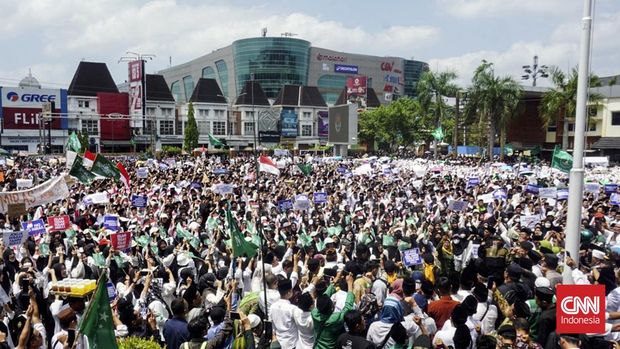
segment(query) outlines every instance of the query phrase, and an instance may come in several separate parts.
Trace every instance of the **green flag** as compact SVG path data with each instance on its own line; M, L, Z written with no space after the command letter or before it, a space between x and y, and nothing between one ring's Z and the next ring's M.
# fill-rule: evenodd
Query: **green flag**
M91 170L92 173L99 175L103 177L110 178L120 179L120 172L116 165L99 153L94 160Z
M343 228L340 226L337 226L333 227L328 227L327 230L329 236L339 235L341 232Z
M75 131L73 131L69 137L68 140L67 145L67 149L79 153L81 150L81 144Z
M177 223L176 230L177 237L178 237L182 238L186 240L195 248L199 247L200 242L198 238L196 237L191 233L183 228L180 224L181 223Z
M436 140L440 141L444 138L444 134L441 126L439 126L432 134L433 138Z
M217 148L225 146L225 144L220 140L216 138L209 133L208 135L209 139L209 143L215 147Z
M299 233L299 240L303 248L311 245L312 243L312 237L311 237L304 232L303 231L300 235Z
M84 316L79 326L79 332L88 338L89 347L93 349L114 349L118 348L115 335L111 309L106 285L107 274L104 270L98 281L96 291Z
M312 172L312 164L303 164L299 163L297 165L299 169L305 176L309 176Z
M396 246L395 241L393 236L386 234L383 237L382 241L382 245L385 247L392 246Z
M571 155L567 152L561 149L556 146L554 150L553 155L551 167L559 170L566 173L569 173L572 167L573 159Z
M324 241L322 240L320 240L320 241L316 243L316 251L319 252L323 251L324 250L326 245Z
M78 179L82 184L90 185L96 176L91 172L86 169L83 165L83 158L80 156L76 156L75 161L74 161L69 174L70 175Z
M106 265L106 261L105 258L102 253L94 253L92 257L93 257L94 263L99 267L103 267Z
M41 255L45 257L49 255L50 251L49 246L49 244L45 243L41 243L39 246L39 250Z
M258 247L254 244L245 240L234 219L231 214L230 210L226 210L226 215L231 236L233 253L234 257L246 256L250 258L255 256L257 253Z

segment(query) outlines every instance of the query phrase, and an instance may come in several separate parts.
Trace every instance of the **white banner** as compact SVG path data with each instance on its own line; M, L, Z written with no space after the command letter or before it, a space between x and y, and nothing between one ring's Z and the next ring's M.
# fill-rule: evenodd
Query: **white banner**
M476 198L479 200L481 200L486 204L494 202L493 192L488 194L480 195Z
M69 191L64 176L59 176L49 180L33 188L26 190L10 192L0 192L0 212L5 214L8 210L8 204L24 203L27 209L33 207L50 203L69 197Z
M108 194L107 192L99 192L97 193L91 194L84 197L83 202L85 205L100 204L105 204L109 203L109 199Z
M540 198L550 198L555 199L557 195L557 188L555 187L549 187L547 188L539 188L539 194Z
M31 179L16 179L16 186L18 189L21 188L29 188L33 186L33 180Z
M28 231L24 230L25 231L4 231L3 234L3 241L5 246L15 246L23 244L23 242L27 239L28 235Z

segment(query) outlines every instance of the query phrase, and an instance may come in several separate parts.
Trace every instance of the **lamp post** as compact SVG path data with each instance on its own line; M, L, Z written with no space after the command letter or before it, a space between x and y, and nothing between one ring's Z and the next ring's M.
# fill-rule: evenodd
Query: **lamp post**
M548 72L547 74L548 67L545 65L538 66L538 57L536 54L533 58L533 65L525 65L522 67L525 73L522 77L522 80L527 80L531 78L532 80L532 86L535 87L538 77L543 78L548 78Z
M575 133L574 142L573 161L572 168L569 175L569 193L567 213L566 234L566 250L573 259L578 267L579 261L580 239L580 228L581 224L584 178L583 155L584 147L585 129L589 79L592 20L592 0L584 0L583 15L582 20L580 44L580 58L578 70ZM563 284L573 284L571 269L565 266L563 274Z

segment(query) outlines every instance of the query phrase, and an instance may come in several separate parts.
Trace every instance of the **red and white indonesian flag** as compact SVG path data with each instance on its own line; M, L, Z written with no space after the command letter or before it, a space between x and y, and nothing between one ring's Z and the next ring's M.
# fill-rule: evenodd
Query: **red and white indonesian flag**
M259 161L259 171L263 172L267 172L275 175L278 176L280 175L280 171L277 167L275 163L269 158L265 156L260 156Z
M97 155L87 150L86 150L84 154L83 161L83 165L85 168L90 170L92 167Z
M117 167L120 172L120 180L124 183L128 190L129 188L130 190L130 177L128 173L122 164L121 162L117 163Z

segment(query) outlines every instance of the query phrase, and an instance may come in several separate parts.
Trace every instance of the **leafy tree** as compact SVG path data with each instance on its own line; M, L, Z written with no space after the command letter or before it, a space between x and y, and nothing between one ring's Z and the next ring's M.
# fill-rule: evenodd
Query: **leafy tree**
M185 129L184 138L184 148L188 153L192 153L193 149L198 148L198 142L199 136L197 124L194 115L194 111L193 104L190 102L188 106L188 112L187 117L188 121L187 126Z
M399 146L407 147L422 139L426 135L428 127L423 124L427 121L422 116L419 104L417 101L407 97L402 97L388 105L384 105L372 110L367 110L360 115L359 126L359 138L370 145L376 142L387 147L393 151Z
M419 103L422 114L428 116L433 115L432 131L442 125L450 113L450 108L444 100L444 97L454 97L458 91L458 87L454 82L458 75L453 71L436 72L426 71L422 75L417 85L417 99ZM435 139L435 157L437 156L438 150L437 142Z
M551 70L550 75L554 88L544 94L539 109L544 125L545 129L551 124L556 124L560 115L562 115L563 127L562 148L566 150L568 147L568 117L575 117L576 111L577 86L578 76L578 69L574 67L568 75L556 67ZM601 85L597 75L591 75L589 83L589 87L597 87ZM589 93L589 103L597 103L602 97L598 94Z
M470 118L477 116L481 126L486 123L489 127L488 138L488 157L492 160L496 134L498 127L502 133L505 133L505 129L511 118L516 115L522 90L521 86L511 76L496 76L493 66L493 63L483 60L479 67L476 69L471 86L468 90L468 102L465 108L466 117ZM503 148L499 151L503 155Z

